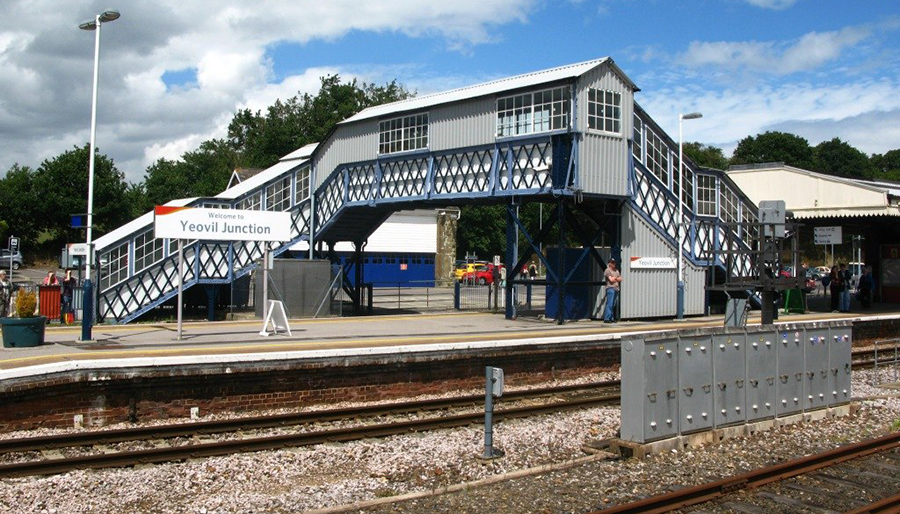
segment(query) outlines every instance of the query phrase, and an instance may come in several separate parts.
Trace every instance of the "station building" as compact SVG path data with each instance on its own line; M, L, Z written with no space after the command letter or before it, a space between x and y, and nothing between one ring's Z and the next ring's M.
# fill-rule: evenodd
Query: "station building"
M815 227L842 227L843 244L854 248L854 259L872 266L876 286L875 299L887 302L900 302L900 183L839 177L815 172L778 163L734 166L728 170L728 175L757 205L760 201L780 199L785 201L786 209L791 212L794 220L803 224L805 228L801 233L808 240L812 238ZM857 236L858 243L854 246L853 237Z
M556 288L561 321L572 304L595 303L596 298L584 297L577 286L597 284L592 274L579 272L585 261L600 269L606 265L596 247L608 247L624 273L618 316L631 319L676 315L679 252L683 266L684 314L703 314L709 306L704 284L723 273L738 274L749 269L749 260L716 258L712 250L730 244L750 249L754 235L749 227L757 218L757 207L722 171L703 169L685 159L681 178L677 144L634 99L639 89L610 58L600 58L369 108L339 123L322 142L296 150L271 167L243 181L215 197L178 200L173 205L290 211L292 238L272 250L280 255L304 241L310 257L337 260L338 244L350 245L354 270L346 284L351 293L368 280L361 272L364 252L376 230L395 213L476 204L503 204L507 213L507 252L503 259L512 270L537 257L547 271L546 286ZM98 316L108 321L129 322L174 295L176 286L174 242L153 237L152 213L99 238ZM255 268L264 251L262 243L233 241L189 241L187 255L190 271L184 280L188 287L230 283ZM519 205L541 201L551 218L542 228L525 226L517 215ZM552 262L536 250L553 244L563 249ZM510 299L518 277L511 277L505 294ZM507 316L516 317L514 302L507 301Z

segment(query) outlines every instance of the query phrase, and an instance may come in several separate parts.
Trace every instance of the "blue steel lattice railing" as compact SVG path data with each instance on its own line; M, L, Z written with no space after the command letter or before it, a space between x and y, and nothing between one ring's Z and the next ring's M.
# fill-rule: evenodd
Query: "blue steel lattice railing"
M553 184L553 142L549 135L460 149L397 156L338 166L315 191L316 239L329 229L344 209L360 206L426 200L443 200L544 193L572 184ZM98 291L98 319L111 319L119 323L127 323L177 294L177 254L171 250L163 259L137 272L130 271L123 280ZM253 242L219 242L195 241L185 246L184 285L228 283L255 269L264 251L263 243ZM306 199L291 206L291 240L273 249L275 255L282 253L292 245L309 237L310 201ZM267 186L284 177L277 177L240 197L248 197L264 191ZM125 238L133 246L135 236L146 231L150 225L144 225ZM562 173L570 182L575 180L574 173ZM192 202L191 206L202 206L203 199ZM294 168L284 173L293 173Z
M671 245L676 246L678 242L678 225L676 221L679 203L676 195L654 175L647 170L642 163L635 161L632 178L634 187L631 203L659 232ZM711 264L707 256L716 254L713 249L742 250L750 250L753 242L752 236L748 242L746 237L726 238L724 231L728 228L707 223L698 223L698 219L690 205L685 204L685 211L680 221L687 228L682 246L682 251L688 260L698 266L707 266ZM730 267L727 271L734 276L746 276L752 273L753 267L751 259L745 255L735 257L729 267L727 261L722 254L718 253L716 265L723 268ZM753 223L756 218L756 214L752 211L744 218ZM742 198L742 209L750 209L749 205ZM730 244L735 248L724 248ZM720 187L728 187L724 183Z

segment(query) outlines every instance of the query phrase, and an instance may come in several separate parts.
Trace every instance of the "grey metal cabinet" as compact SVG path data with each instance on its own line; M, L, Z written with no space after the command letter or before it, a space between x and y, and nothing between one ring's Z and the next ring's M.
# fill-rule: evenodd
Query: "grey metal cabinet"
M777 363L776 359L777 343L771 331L752 331L748 330L746 348L747 370L746 396L747 420L752 421L774 417L776 410L776 387Z
M713 386L714 392L715 422L716 426L722 426L744 422L746 418L745 403L745 380L746 376L745 361L745 347L746 337L743 332L736 331L713 336L714 368Z
M712 366L712 339L708 336L682 336L678 357L680 433L687 433L711 428L713 423Z

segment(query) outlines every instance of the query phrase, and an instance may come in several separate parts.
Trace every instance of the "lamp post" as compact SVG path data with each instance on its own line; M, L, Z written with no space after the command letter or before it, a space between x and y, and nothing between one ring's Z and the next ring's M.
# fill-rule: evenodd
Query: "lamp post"
M87 341L92 339L91 333L93 321L93 293L91 281L91 269L94 256L92 244L93 190L95 159L96 117L97 113L99 70L100 32L102 23L110 22L118 19L121 14L117 11L109 10L96 15L94 19L83 22L79 26L80 30L95 31L95 42L91 122L91 132L90 136L88 185L86 243L88 250L86 266L86 279L84 284L82 328L82 340Z
M683 203L684 183L683 146L683 131L682 126L684 120L695 119L701 118L702 114L698 112L694 112L686 114L679 114L679 166L678 211L676 219L678 230L678 234L677 265L678 269L677 280L677 296L676 319L684 319L684 265L683 261L684 239L684 225L683 221L684 213L684 201Z

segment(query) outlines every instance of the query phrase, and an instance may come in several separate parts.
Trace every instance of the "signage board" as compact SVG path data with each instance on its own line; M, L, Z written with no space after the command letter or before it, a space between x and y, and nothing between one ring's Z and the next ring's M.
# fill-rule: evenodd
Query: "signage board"
M834 227L814 227L814 237L816 245L842 244L842 227L838 226Z
M631 269L676 269L677 265L677 259L670 257L631 257L630 266Z
M289 241L291 237L291 216L288 212L180 207L156 206L154 212L154 236L158 238L234 241Z
M8 243L9 249L11 253L16 253L19 249L19 238L17 237L10 237Z
M88 256L88 245L85 243L71 243L67 245L67 251L69 256Z

